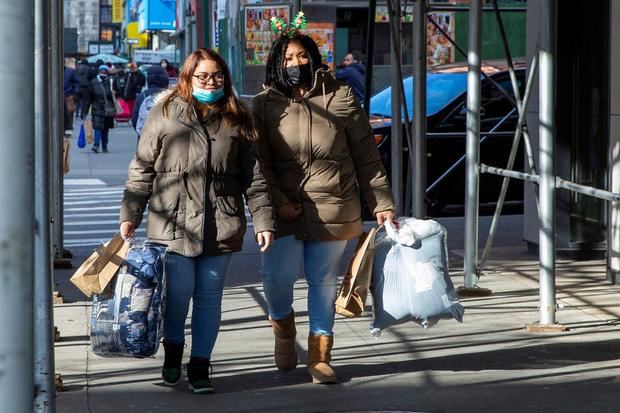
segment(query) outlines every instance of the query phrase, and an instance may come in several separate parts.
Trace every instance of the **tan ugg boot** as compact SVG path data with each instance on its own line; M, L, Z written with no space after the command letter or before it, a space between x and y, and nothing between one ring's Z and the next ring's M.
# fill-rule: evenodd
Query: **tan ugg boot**
M333 345L333 336L320 335L316 334L310 334L308 340L308 362L307 369L313 379L313 383L318 384L324 384L337 383L337 377L335 372L332 368L329 363L331 360L331 352Z
M275 337L275 342L274 355L277 368L282 371L289 371L295 369L298 362L298 358L295 347L295 341L296 333L294 311L292 311L285 319L275 320L269 318L272 326Z

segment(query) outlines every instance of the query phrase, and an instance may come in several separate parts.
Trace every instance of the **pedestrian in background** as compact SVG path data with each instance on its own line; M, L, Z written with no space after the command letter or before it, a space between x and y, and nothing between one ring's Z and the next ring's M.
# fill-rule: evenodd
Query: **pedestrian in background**
M64 97L67 114L65 124L65 135L71 135L73 130L73 118L79 102L80 84L79 78L75 68L75 58L65 58L64 71L64 80L63 84L64 88Z
M143 87L145 86L146 80L145 76L140 72L139 72L136 63L129 63L128 66L129 72L125 74L125 78L122 96L129 106L129 110L130 114L133 113L133 109L136 101L136 96L141 92Z
M115 87L115 83L109 74L109 69L107 65L101 65L97 76L91 82L90 87L92 95L92 121L94 132L94 143L91 149L94 153L99 153L101 149L104 152L108 152L109 130L114 127L114 118L116 111L113 98L118 91Z
M353 51L345 55L342 64L344 67L336 72L336 79L345 83L351 87L360 103L364 101L365 81L365 67L361 60L360 53Z
M259 153L264 162L264 172L271 189L276 217L276 239L271 249L262 255L261 274L271 322L275 337L275 361L278 368L285 371L296 368L298 360L295 348L296 331L293 304L294 284L300 273L304 273L308 286L308 305L309 327L307 367L314 383L334 383L338 379L330 364L339 266L348 240L359 237L362 233L361 209L358 185L379 225L393 217L394 203L386 174L374 141L372 129L351 88L335 80L322 62L317 45L311 38L298 32L287 31L272 45L266 65L266 89L253 98L252 104L259 135Z
M164 68L156 65L157 66L152 66L147 69L147 89L137 95L132 115L132 124L138 136L138 141L140 136L141 130L146 120L147 115L154 105L158 95L168 89L169 85L169 78Z
M162 376L165 385L174 385L180 380L186 320L190 301L193 297L191 356L187 368L189 388L195 393L206 393L214 391L210 381L211 356L219 330L221 318L221 305L225 276L233 253L241 250L246 226L243 199L244 194L252 217L257 241L264 252L271 245L274 227L269 190L254 152L256 133L251 118L233 92L232 80L226 62L211 49L200 48L191 53L182 67L177 87L151 110L144 126L135 156L130 166L121 211L121 236L132 236L140 223L148 202L147 235L148 239L168 245L166 264L167 283L163 346L165 354Z
M176 69L172 66L168 60L164 58L165 59L161 59L160 64L160 66L164 68L170 78L175 77L177 77L177 73Z
M76 69L79 81L79 97L80 95L79 103L79 115L80 119L84 120L88 114L90 108L91 102L90 81L97 74L93 73L93 69L88 63L87 59L82 59L78 65L77 69Z

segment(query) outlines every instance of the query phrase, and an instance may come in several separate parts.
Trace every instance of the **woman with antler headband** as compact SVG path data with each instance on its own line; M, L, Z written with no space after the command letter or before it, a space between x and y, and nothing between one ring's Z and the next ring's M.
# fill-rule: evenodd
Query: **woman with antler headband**
M330 364L333 343L334 303L337 291L337 274L347 241L362 235L360 189L380 225L393 217L394 203L386 174L374 142L372 129L351 88L335 80L322 63L318 47L310 37L301 33L306 19L300 12L290 26L278 18L272 18L272 27L282 35L273 44L267 61L265 90L254 97L253 104L256 125L259 131L258 150L264 162L264 174L272 189L273 207L276 212L276 239L271 249L262 255L261 273L271 322L275 336L275 364L282 371L295 369L298 361L295 346L296 332L293 307L293 286L302 268L308 284L309 337L308 342L308 370L315 383L333 383L338 380Z

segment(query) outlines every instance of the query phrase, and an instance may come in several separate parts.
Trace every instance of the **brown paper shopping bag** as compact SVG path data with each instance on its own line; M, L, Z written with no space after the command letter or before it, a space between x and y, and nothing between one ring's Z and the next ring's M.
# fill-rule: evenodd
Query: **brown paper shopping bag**
M100 247L84 261L69 280L89 298L92 294L101 293L114 276L120 267L130 247L130 243L123 240L118 232L111 240Z
M359 315L363 312L370 285L375 249L374 240L375 242L376 229L372 228L368 234L364 233L360 238L357 246L348 266L346 275L335 303L336 311L339 314L351 318Z
M88 119L84 119L83 123L85 134L85 138L86 144L90 144L94 143L94 131L93 127L92 120Z

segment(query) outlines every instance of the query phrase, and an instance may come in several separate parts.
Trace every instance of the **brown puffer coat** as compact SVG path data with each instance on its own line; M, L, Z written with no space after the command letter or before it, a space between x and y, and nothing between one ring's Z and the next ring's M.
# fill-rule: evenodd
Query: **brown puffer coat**
M295 234L298 239L318 240L347 240L358 236L362 233L360 189L372 213L394 209L393 198L385 171L375 144L372 129L351 88L335 80L326 70L320 69L316 74L314 86L303 99L292 99L273 88L268 88L254 97L252 103L253 111L260 135L258 147L260 156L263 160L265 176L271 187L274 210L289 202L302 204L302 217L296 222L286 222L278 218L276 222L276 237Z
M254 232L275 231L270 194L255 153L254 144L240 137L238 129L227 127L223 121L217 120L207 123L207 134L191 107L182 98L177 97L169 104L167 117L163 113L163 103L156 104L150 112L141 134L137 152L129 167L129 174L121 209L120 220L133 222L139 226L148 201L147 235L149 239L168 245L169 250L187 256L195 256L205 253L210 255L241 250L244 233L247 227L242 195L245 194L249 211L253 215Z

